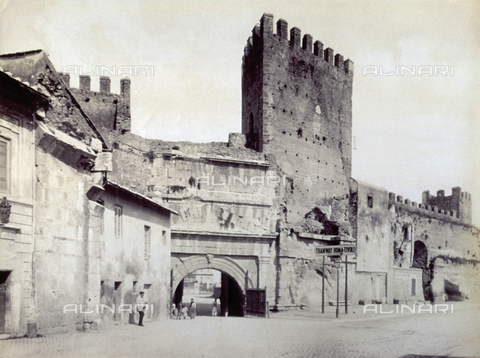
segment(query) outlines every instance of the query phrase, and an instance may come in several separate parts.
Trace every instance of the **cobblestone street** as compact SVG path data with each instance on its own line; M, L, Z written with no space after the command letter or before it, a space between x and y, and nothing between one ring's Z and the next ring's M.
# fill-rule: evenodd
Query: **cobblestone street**
M457 304L453 313L389 314L363 314L360 307L352 307L349 316L341 315L337 321L334 317L333 307L329 307L325 315L307 311L294 311L272 314L270 319L257 318L213 317L200 316L193 320L170 320L158 322L149 322L143 327L132 325L114 326L95 331L55 335L30 339L23 338L0 341L0 357L6 357L230 357L448 357L471 357L480 356L478 339L480 312L478 305Z

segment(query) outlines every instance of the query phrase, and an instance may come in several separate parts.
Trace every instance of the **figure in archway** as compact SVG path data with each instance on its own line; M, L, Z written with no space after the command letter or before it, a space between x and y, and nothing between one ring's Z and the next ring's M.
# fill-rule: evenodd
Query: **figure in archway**
M189 309L190 313L189 311L190 317L191 319L195 319L197 313L196 312L196 304L193 298L192 297Z
M217 316L217 298L215 298L213 303L212 306L212 316L215 317Z

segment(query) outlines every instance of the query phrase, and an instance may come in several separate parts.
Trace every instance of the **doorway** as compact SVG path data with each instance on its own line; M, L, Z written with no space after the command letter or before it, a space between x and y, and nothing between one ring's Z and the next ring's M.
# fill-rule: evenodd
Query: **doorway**
M2 334L6 333L6 327L7 303L7 282L11 271L0 271L0 334Z

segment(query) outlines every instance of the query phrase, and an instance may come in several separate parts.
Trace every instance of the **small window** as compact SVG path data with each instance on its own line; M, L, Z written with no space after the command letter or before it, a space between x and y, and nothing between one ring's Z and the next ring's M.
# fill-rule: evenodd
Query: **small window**
M4 192L8 191L9 178L8 171L8 142L4 140L0 140L0 191L4 191Z
M121 206L116 205L115 208L115 236L117 237L121 237L122 235L122 221L123 211Z
M150 258L151 244L151 231L150 227L145 225L144 228L144 239L145 253L144 251L145 260L148 260L149 256Z
M167 232L164 230L162 230L162 245L165 246L167 245Z
M411 295L414 296L416 295L416 279L414 278L412 278L411 285Z
M104 215L102 212L102 215L100 219L99 230L100 228L100 234L103 235L104 233ZM104 201L100 199L98 199L97 202L99 205L104 206Z
M367 203L369 208L373 208L373 198L372 196L368 196L367 199Z

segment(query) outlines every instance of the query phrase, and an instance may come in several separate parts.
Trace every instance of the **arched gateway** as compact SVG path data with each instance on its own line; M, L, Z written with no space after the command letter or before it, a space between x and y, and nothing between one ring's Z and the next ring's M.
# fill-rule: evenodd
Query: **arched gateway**
M222 279L220 301L221 304L220 309L220 315L240 316L244 316L244 307L246 286L250 288L254 287L252 279L248 277L248 271L243 268L236 262L229 257L221 256L214 256L212 254L194 255L188 257L184 257L172 255L172 301L177 304L182 300L183 292L183 286L182 281L187 275L201 269L213 269L222 272Z
M245 293L245 287L247 271L241 267L238 263L228 257L222 256L214 256L210 254L202 255L194 255L184 258L172 254L172 290L175 291L178 285L186 275L200 269L214 269L222 272L230 276L239 286L243 294ZM256 287L250 277L248 279L248 288Z

